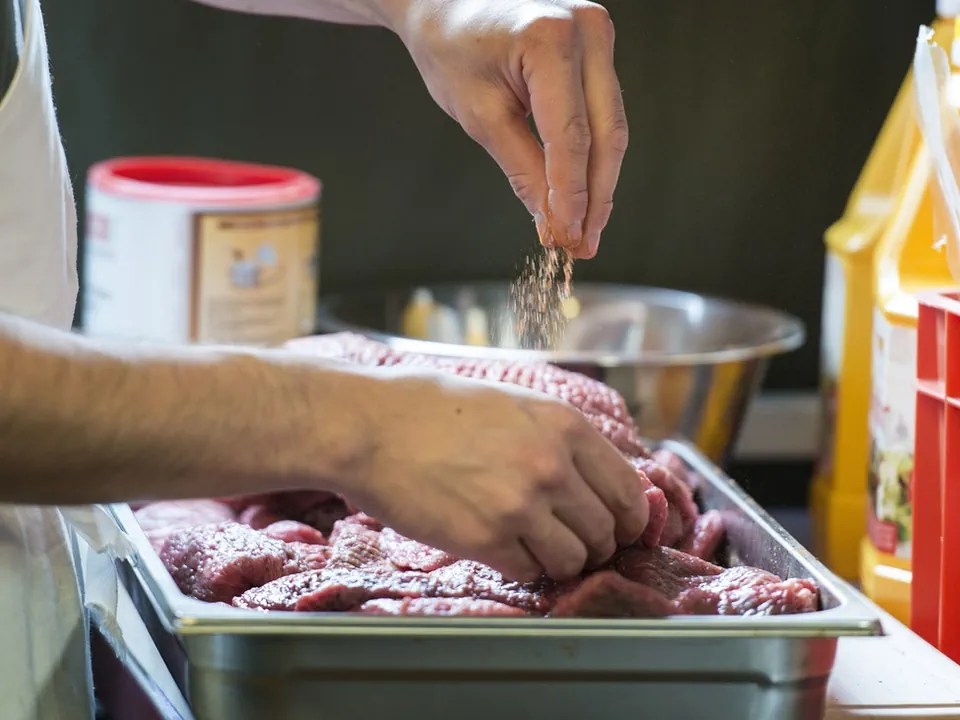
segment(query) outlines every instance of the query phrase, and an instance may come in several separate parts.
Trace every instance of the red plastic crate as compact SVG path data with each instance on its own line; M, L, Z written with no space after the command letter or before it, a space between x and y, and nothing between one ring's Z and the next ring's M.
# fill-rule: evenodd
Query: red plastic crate
M913 518L911 606L911 626L920 635L954 660L960 661L960 293L921 296L919 300L914 477L912 483Z

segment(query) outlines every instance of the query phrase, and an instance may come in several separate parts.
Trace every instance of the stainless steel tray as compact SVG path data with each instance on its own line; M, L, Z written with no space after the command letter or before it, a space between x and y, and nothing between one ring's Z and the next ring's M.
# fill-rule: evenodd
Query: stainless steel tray
M125 504L112 507L117 520L139 551L133 559L119 563L121 575L171 671L200 720L283 718L480 718L499 717L600 718L816 718L822 715L827 680L833 665L838 637L883 634L875 612L792 538L733 482L687 443L666 441L662 446L674 452L705 479L699 498L702 508L721 510L726 520L728 562L752 564L785 577L809 577L819 582L823 610L810 614L774 617L679 617L645 620L443 618L370 617L343 613L255 613L193 600L181 595Z

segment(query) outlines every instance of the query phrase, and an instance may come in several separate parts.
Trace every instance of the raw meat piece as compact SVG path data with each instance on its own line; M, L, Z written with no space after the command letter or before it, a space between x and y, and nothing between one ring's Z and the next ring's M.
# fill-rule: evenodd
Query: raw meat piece
M402 570L417 570L429 572L451 564L458 559L445 552L400 535L390 528L384 528L380 534L379 543L381 549L392 564Z
M668 469L678 479L686 484L688 472L684 461L674 453L668 450L660 449L652 453L651 458Z
M710 560L715 557L725 536L725 529L721 513L716 510L710 510L697 518L694 527L688 536L676 548L690 555L706 560Z
M369 600L376 598L398 599L425 596L430 584L429 575L419 572L400 572L386 568L328 568L327 569L290 575L251 589L234 599L233 603L236 607L265 610L330 611L347 611L356 609Z
M265 535L285 542L292 543L296 542L313 545L327 545L327 539L315 528L300 522L292 520L279 520L261 529Z
M702 476L698 473L687 467L682 459L671 451L663 449L655 451L652 455L652 459L667 467L681 482L688 486L694 494L699 490L703 482Z
M772 574L755 568L740 566L724 570L720 575L705 581L693 589L700 592L691 600L685 592L677 598L678 607L690 612L703 606L703 593L712 596L710 602L716 604L716 614L748 616L753 615L776 615L815 612L819 606L817 585L808 579L791 579L783 580Z
M694 586L706 579L723 573L723 568L704 560L694 557L673 549L663 547L651 548L634 547L620 551L614 558L614 564L617 571L629 579L654 588L669 598L676 598L681 592Z
M360 612L375 615L414 616L528 616L528 613L520 609L492 601L467 598L408 598L403 600L387 599L377 599L366 602L360 608Z
M392 567L386 564L386 558L380 546L380 533L364 524L352 522L348 519L336 522L329 539L330 548L327 566L331 568L357 568L375 565L383 565L387 568Z
M374 565L382 565L388 562L394 567L403 570L416 570L428 572L453 563L457 559L444 552L410 539L387 527L380 531L370 526L364 519L354 523L353 517L337 522L331 535L328 566L333 568L342 567L368 567Z
M615 560L616 570L626 577L654 589L673 601L678 613L734 615L768 615L812 612L818 609L819 598L816 584L806 579L783 579L760 569L744 566L725 569L703 560L669 548L660 547L652 549L631 548L620 553Z
M240 512L238 517L238 521L256 530L261 530L273 524L284 520L283 516L277 513L266 505L262 504L255 504L247 507Z
M361 512L357 512L335 523L334 527L329 536L330 544L335 543L341 530L345 529L353 525L357 525L377 531L384 529L384 525L378 520Z
M234 600L234 606L252 609L314 611L341 611L352 610L373 599L435 598L471 598L477 600L489 600L541 614L549 609L551 601L549 581L525 584L506 581L495 571L478 563L462 560L431 573L412 571L398 571L387 566L358 568L334 567L282 577L261 587L253 588Z
M546 577L533 582L521 583L504 579L500 573L478 562L467 560L459 560L454 563L429 574L436 585L431 588L430 596L444 596L449 597L466 595L479 599L493 600L509 605L540 613L548 612L556 593L556 584Z
M260 586L282 576L303 571L308 563L296 548L235 522L203 525L175 533L168 538L160 553L160 558L182 592L198 599L213 602L221 601L228 602L248 589Z
M284 346L289 350L308 355L339 359L362 365L419 367L476 379L513 384L546 393L563 400L578 408L592 424L623 452L634 456L649 457L649 453L641 441L638 430L621 395L610 387L586 376L543 363L527 363L449 358L397 351L385 345L354 334L341 333L316 337L294 339Z
M691 532L698 516L699 512L690 489L663 465L653 460L644 458L631 458L631 461L638 470L643 472L651 482L662 490L666 497L668 513L665 525L659 539L659 544L673 547Z
M135 517L155 550L159 552L169 536L181 530L199 525L235 520L234 511L226 504L213 500L192 500L160 501L145 505L135 512Z
M288 548L296 553L299 557L299 564L302 571L316 570L323 569L327 565L330 549L324 544L320 544L296 541L287 542Z
M605 618L645 617L664 617L676 613L674 605L670 600L654 589L628 579L612 571L602 571L590 575L572 590L558 598L550 614L553 617L582 617Z

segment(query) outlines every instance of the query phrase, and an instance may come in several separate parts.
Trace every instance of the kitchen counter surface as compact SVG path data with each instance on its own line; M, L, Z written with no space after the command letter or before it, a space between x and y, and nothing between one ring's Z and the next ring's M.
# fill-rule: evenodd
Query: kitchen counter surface
M825 720L839 720L849 718L906 719L960 719L960 665L953 662L888 614L879 610L887 636L880 638L845 638L840 641L834 671L828 688L828 709Z
M827 720L839 720L847 718L932 719L960 718L960 666L951 661L890 615L877 608L887 636L882 638L847 638L840 641L834 670L829 686ZM811 536L810 520L805 508L774 508L769 511L796 539L809 548Z

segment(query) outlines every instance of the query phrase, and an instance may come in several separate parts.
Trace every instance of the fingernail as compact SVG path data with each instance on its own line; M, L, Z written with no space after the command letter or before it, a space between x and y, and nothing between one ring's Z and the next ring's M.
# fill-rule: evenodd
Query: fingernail
M600 233L589 233L586 239L587 252L590 258L596 256L600 242Z
M567 241L565 246L570 249L575 249L579 247L582 241L582 225L579 223L572 223L566 229Z
M543 213L538 212L534 214L534 218L540 242L544 247L551 248L555 246L556 242L546 217Z

